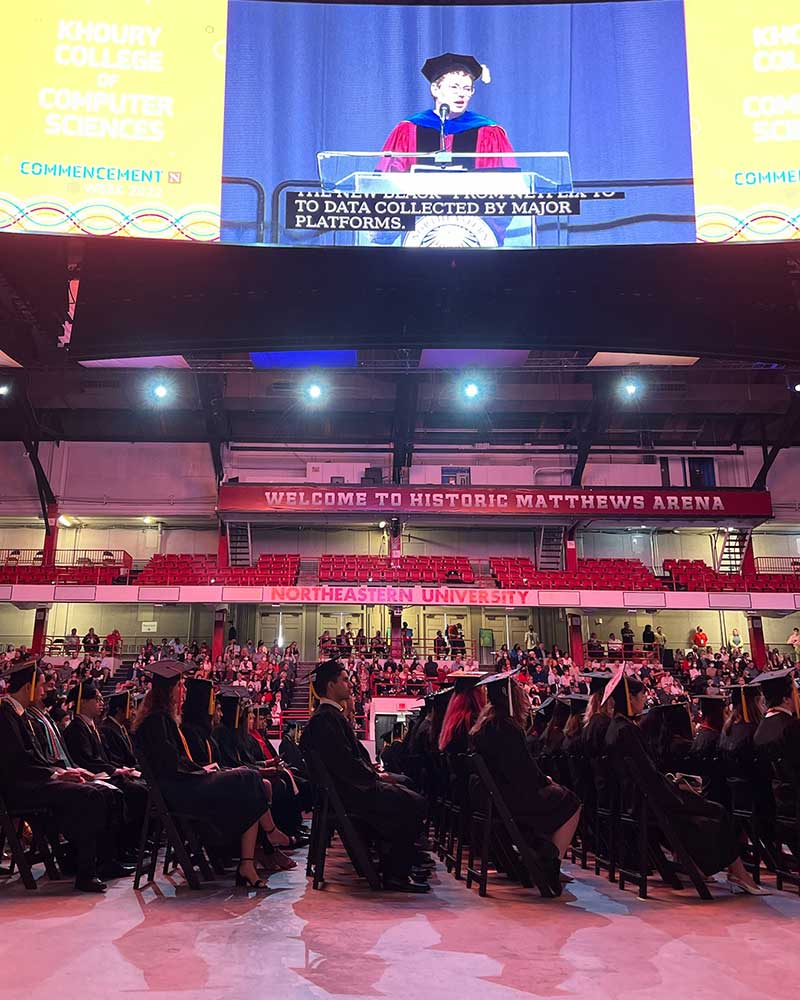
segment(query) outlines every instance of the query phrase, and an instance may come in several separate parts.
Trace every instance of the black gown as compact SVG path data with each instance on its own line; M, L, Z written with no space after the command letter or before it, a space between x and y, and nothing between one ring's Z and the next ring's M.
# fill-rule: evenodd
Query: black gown
M616 778L607 762L606 736L612 719L606 714L598 713L590 717L582 731L582 748L587 760L592 777L593 789L592 795L597 805L604 808L610 805L612 795L616 787Z
M771 769L768 763L756 756L754 741L757 724L741 722L734 723L720 735L719 748L720 758L728 784L732 806L747 811L754 807L763 819L770 821L775 811L775 804L771 787Z
M30 721L24 714L20 717L10 702L3 700L0 704L0 789L8 805L15 808L46 807L52 811L57 826L74 848L79 877L93 874L99 840L111 821L107 790L89 783L81 784L64 783L53 780L54 769L42 752Z
M208 821L210 834L216 834L222 843L241 835L267 811L269 805L262 781L256 771L243 767L209 773L186 756L176 722L165 713L153 713L145 718L133 734L133 741L138 755L142 756L160 787L168 806L177 811L203 817Z
M658 771L649 755L638 727L628 718L618 715L611 720L606 737L606 745L617 765L618 774L623 774L622 764L626 758L632 761L641 775L649 798L653 804L668 816L682 840L688 852L704 875L709 876L725 869L739 857L739 845L731 817L722 806L699 795L677 787ZM625 788L629 783L623 777L621 783Z
M100 736L107 756L111 763L116 767L126 767L137 768L138 765L130 736L126 728L112 718L106 717L101 723L99 727Z
M758 759L772 768L772 788L778 814L782 816L794 816L800 791L800 720L784 711L767 715L759 725L754 737L754 746Z
M702 792L703 796L730 809L731 804L726 779L725 765L720 756L719 745L721 732L701 725L695 736L688 758L689 772L700 775L702 779Z
M346 810L373 831L384 843L382 866L385 873L401 877L408 875L414 854L414 843L421 831L426 811L426 799L406 787L381 781L362 751L353 729L342 713L333 705L322 703L313 714L302 735L300 745L306 755L310 750L320 757L329 771Z
M540 769L528 750L523 730L513 722L492 720L486 723L472 738L472 746L483 758L515 820L539 837L549 837L569 820L580 806L580 801L571 791L549 781Z

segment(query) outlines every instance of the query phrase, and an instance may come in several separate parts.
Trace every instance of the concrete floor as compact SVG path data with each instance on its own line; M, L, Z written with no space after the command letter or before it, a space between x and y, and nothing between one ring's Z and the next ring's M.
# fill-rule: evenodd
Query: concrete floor
M657 887L651 900L641 902L632 890L621 892L602 879L566 865L576 878L559 900L542 901L531 891L497 881L484 900L440 870L430 897L379 896L361 888L345 865L333 860L326 889L315 893L306 882L303 862L295 871L270 876L270 891L256 895L222 886L196 893L184 888L180 878L159 880L156 886L134 894L129 881L117 882L103 898L71 893L68 884L42 884L36 893L0 882L0 996L5 1000L56 1000L75 997L91 1000L119 995L192 1000L286 998L367 998L511 1000L522 996L584 1000L788 1000L796 995L800 960L800 896L785 891L765 898L735 897L720 891L706 904L687 890L680 894Z

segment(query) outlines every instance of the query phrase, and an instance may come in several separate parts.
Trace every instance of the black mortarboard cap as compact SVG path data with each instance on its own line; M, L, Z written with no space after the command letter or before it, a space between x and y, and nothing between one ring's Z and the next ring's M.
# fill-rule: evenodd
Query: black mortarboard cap
M550 696L543 701L536 709L536 714L540 715L548 722L549 722L554 712L556 703L556 699L554 696Z
M748 684L736 684L724 687L724 690L729 691L731 699L732 705L740 709L745 722L750 723L748 704L754 704L757 699L761 694L761 689L759 685L755 683Z
M34 688L34 680L38 664L37 659L26 659L13 662L3 676L12 691L17 691L26 684L30 684L32 689ZM31 699L33 696L33 689L31 692Z
M92 681L81 681L68 691L67 700L67 704L75 706L77 712L79 712L82 701L94 700L98 697L99 691Z
M615 710L619 713L631 716L632 712L630 697L631 693L639 693L643 688L642 682L636 678L627 674L624 665L621 665L605 687L601 703L605 704L610 697L614 697Z
M588 695L578 694L569 694L570 715L583 715L587 709L589 700L590 700Z
M447 73L461 71L467 73L475 80L481 78L488 82L485 78L487 74L484 67L474 56L463 54L457 54L448 52L426 60L421 70L426 79L432 83L439 79Z
M447 678L448 682L454 682L455 692L460 693L471 689L488 676L487 672L459 670L461 671L452 671Z
M186 690L184 702L184 708L189 707L190 711L195 709L199 712L205 711L207 715L213 716L215 709L214 687L213 682L205 678L191 677L186 679Z
M754 683L760 686L768 703L778 703L786 697L791 696L796 687L792 677L795 667L775 671L763 672L756 677ZM796 710L798 700L796 694L794 697Z
M146 672L152 675L153 684L170 687L177 682L182 674L196 668L195 663L173 660L163 659L154 662L146 666Z
M599 693L604 691L606 686L614 674L607 672L588 672L581 675L581 679L589 679L591 694Z
M337 677L345 667L339 660L338 653L325 660L320 662L311 670L306 673L301 679L311 678L314 693L319 697L329 683Z
M121 710L125 710L126 718L130 715L131 695L130 690L125 690L111 695L108 700L108 714L112 715Z

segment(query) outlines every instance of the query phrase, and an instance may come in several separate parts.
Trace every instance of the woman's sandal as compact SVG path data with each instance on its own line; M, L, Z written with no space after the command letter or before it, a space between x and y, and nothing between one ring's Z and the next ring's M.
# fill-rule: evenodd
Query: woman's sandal
M291 849L294 845L293 838L278 829L275 824L271 829L265 831L270 843L274 847L283 847ZM282 843L279 839L277 843L271 839L271 835L277 833L280 838L285 838Z
M246 887L252 889L265 889L269 887L265 880L258 878L254 881L242 875L237 868L235 883L236 887ZM240 868L242 863L250 861L254 862L255 858L240 858Z

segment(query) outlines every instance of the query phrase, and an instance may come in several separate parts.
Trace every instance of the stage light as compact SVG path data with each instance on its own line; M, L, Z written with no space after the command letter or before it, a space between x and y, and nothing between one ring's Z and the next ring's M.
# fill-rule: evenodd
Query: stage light
M10 391L10 386L7 384L0 384L0 396L5 396L9 395Z
M309 398L313 400L317 400L321 398L322 394L322 388L318 383L313 383L308 386L307 391Z
M143 521L145 525L151 525L155 523L155 519L151 516L144 516Z
M800 393L800 383L796 383L793 387L793 389L796 393ZM0 387L0 392L4 391L3 390L7 391L7 387Z
M387 524L386 520L381 520L378 524L378 528L382 530L386 528Z
M157 383L153 388L152 392L154 396L157 400L163 400L167 397L168 393L168 387L163 383Z
M64 515L60 515L57 520L59 525L63 527L68 528L72 526L73 522L68 516Z
M621 385L621 392L626 398L631 399L638 395L640 388L639 383L632 379L624 379Z
M471 381L464 384L463 391L464 395L469 399L476 399L480 393L480 389L477 383Z
M301 386L300 392L302 400L308 405L314 406L324 404L328 396L328 384L323 379L313 378L304 382Z

